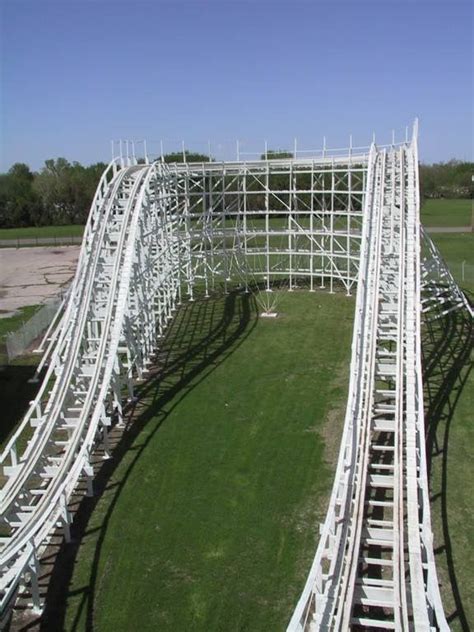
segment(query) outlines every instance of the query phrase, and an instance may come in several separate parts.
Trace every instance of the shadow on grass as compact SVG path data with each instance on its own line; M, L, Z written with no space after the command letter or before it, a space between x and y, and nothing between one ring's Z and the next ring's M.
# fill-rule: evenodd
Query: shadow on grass
M95 496L79 498L71 530L72 542L66 545L60 538L57 551L42 560L43 568L51 568L41 579L47 582L45 609L41 619L22 626L20 629L65 630L69 597L80 598L74 607L73 620L67 629L76 630L82 628L94 630L94 600L98 578L98 569L102 547L111 515L131 472L161 426L170 414L192 390L235 351L255 326L257 313L254 296L238 289L223 297L221 293L206 299L202 298L182 306L162 341L154 363L156 368L136 390L136 403L130 405L126 413L126 429L120 436L111 459L104 461L94 479ZM86 535L90 518L105 489L112 492L106 503L105 512L100 525L87 584L74 592L70 590L75 565L82 538ZM129 450L133 450L133 456L118 481L108 486L111 477ZM140 434L155 417L153 428L141 439Z
M3 448L12 432L16 428L23 417L28 407L30 400L34 399L41 382L33 383L27 381L34 376L36 365L10 364L0 365L0 390L2 397L2 421L0 425L0 450Z
M94 602L97 588L99 561L110 518L131 472L167 417L194 388L230 356L249 334L256 322L257 307L253 295L237 290L223 298L220 294L183 305L167 332L155 361L157 367L137 389L138 402L127 410L127 428L114 449L113 458L103 463L94 480L95 497L80 499L71 530L73 541L67 545L60 540L57 551L44 561L50 566L44 613L40 620L23 626L23 631L32 628L49 631L66 629L66 614L68 609L73 613L67 630L94 629ZM423 364L427 427L427 450L429 475L435 458L442 458L441 490L433 490L434 497L440 497L444 543L437 555L445 554L456 611L447 614L449 622L458 621L464 630L469 630L454 565L447 509L447 476L449 431L455 408L470 371L469 352L473 336L472 322L464 312L460 310L424 324L423 347ZM111 490L99 528L87 583L74 591L71 587L77 555L83 538L87 533L90 519L105 489ZM126 454L134 452L119 480L108 487L112 476ZM155 421L152 429L140 436L154 417ZM69 601L72 597L75 601L72 611Z
M454 612L446 612L448 623L458 621L463 631L469 631L469 627L463 605L463 600L454 562L448 511L448 451L450 431L455 409L465 385L472 367L470 356L473 339L473 322L466 309L458 309L434 320L425 319L422 344L425 404L425 414L427 426L426 442L428 466L428 475L431 476L436 459L441 459L440 467L441 475L440 489L432 489L432 502L439 499L444 543L436 549L435 554L445 556L455 608Z

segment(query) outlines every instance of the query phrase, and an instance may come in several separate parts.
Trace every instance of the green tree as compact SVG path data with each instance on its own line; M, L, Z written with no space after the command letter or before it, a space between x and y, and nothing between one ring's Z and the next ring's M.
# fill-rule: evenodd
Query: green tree
M15 163L10 169L7 174L0 174L0 226L5 227L18 227L32 225L36 225L41 223L42 211L41 200L34 190L33 185L34 175L26 164L22 163Z
M267 150L266 155L265 153L260 156L261 160L269 160L282 159L293 158L293 153L289 151L285 150Z
M190 151L185 149L183 157L183 152L174 152L166 154L163 157L164 162L169 163L198 162L209 162L213 161L212 157L208 156L208 155Z
M77 162L70 163L64 158L47 160L44 167L35 179L34 186L41 198L44 208L48 214L50 224L83 224L87 219L91 203L101 175L107 165L99 162L86 168Z
M472 177L474 170L474 163L454 160L444 163L420 164L420 181L421 193L423 197L432 198L468 198L472 196Z

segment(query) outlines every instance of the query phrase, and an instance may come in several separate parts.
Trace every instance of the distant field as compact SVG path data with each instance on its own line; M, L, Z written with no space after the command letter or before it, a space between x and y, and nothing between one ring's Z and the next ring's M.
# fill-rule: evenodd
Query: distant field
M426 226L450 227L459 226L470 226L472 219L472 201L468 199L431 199L425 201L421 209L421 215L422 223Z
M425 226L437 226L441 227L460 226L467 226L471 225L471 200L457 199L435 199L437 200L426 200L421 210L422 220ZM25 238L62 238L82 236L85 227L81 225L66 225L64 226L50 226L0 229L0 239L11 239L13 240ZM281 220L272 219L270 223L277 225L279 221L284 224ZM254 220L254 223L263 223L263 220Z
M62 238L82 236L85 227L81 225L65 225L63 226L49 226L0 229L0 239L12 239L12 240L28 238Z
M454 277L462 288L470 292L474 292L474 233L438 233L429 235L437 246ZM464 269L464 281L463 278L463 267Z

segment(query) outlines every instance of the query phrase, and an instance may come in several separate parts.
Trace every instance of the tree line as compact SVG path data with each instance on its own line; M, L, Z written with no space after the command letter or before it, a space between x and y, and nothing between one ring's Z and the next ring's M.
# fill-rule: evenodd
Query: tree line
M420 164L420 184L422 196L426 198L471 198L473 191L473 184L472 179L474 172L474 163L456 160L451 161L431 164Z
M44 167L38 172L32 172L27 164L21 163L14 164L7 173L0 175L0 227L8 228L13 227L55 225L82 224L86 222L91 203L101 175L107 165L101 162L85 167L77 162L70 163L64 158L46 160Z
M34 173L26 163L15 163L7 173L0 174L0 228L7 228L33 226L82 224L86 223L92 201L101 176L107 165L101 161L88 166L83 166L78 161L70 162L64 158L46 160L43 168ZM186 151L168 154L163 157L165 162L177 162L210 161L209 156Z
M26 163L15 163L7 173L0 174L0 227L6 228L13 227L78 224L85 224L94 194L101 175L106 167L106 163L98 162L86 167L75 161L71 163L64 158L46 160L44 167L37 172L33 172ZM444 163L420 164L420 184L422 196L426 198L468 198L472 196L472 176L474 169L474 163L454 160ZM213 157L187 151L164 155L164 162L204 162L211 161ZM291 152L268 150L266 158L271 159L291 158Z

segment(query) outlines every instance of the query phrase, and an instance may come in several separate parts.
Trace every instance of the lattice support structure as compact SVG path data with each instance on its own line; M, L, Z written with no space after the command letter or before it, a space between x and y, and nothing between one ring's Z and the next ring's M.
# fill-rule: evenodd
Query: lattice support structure
M193 282L202 282L207 290L238 276L243 259L248 280L259 280L270 290L273 281L288 277L290 290L303 281L313 290L316 283L333 291L336 285L342 285L349 294L356 284L362 223L362 210L367 164L367 155L313 160L278 160L238 163L175 164L171 168L178 184L178 203L186 220L186 234L191 243L191 274Z
M92 453L100 446L106 459L109 455L108 432L112 422L122 423L124 401L134 397L134 382L144 377L179 302L193 299L196 289L227 291L230 282L271 292L274 284L285 281L290 291L297 288L357 291L348 404L334 486L315 559L288 630L368 628L393 629L447 629L440 599L433 557L424 438L420 335L420 310L470 308L430 241L421 262L418 188L417 135L411 141L358 154L352 151L314 158L167 165L162 162L112 161L102 177L92 207L75 278L55 331L49 332L43 364L48 367L38 394L0 457L4 478L0 506L3 535L0 541L0 598L3 612L14 602L19 586L29 585L33 608L41 609L38 575L41 556L58 526L67 541L70 537L69 500L81 479L93 494ZM433 282L433 268L440 278Z

